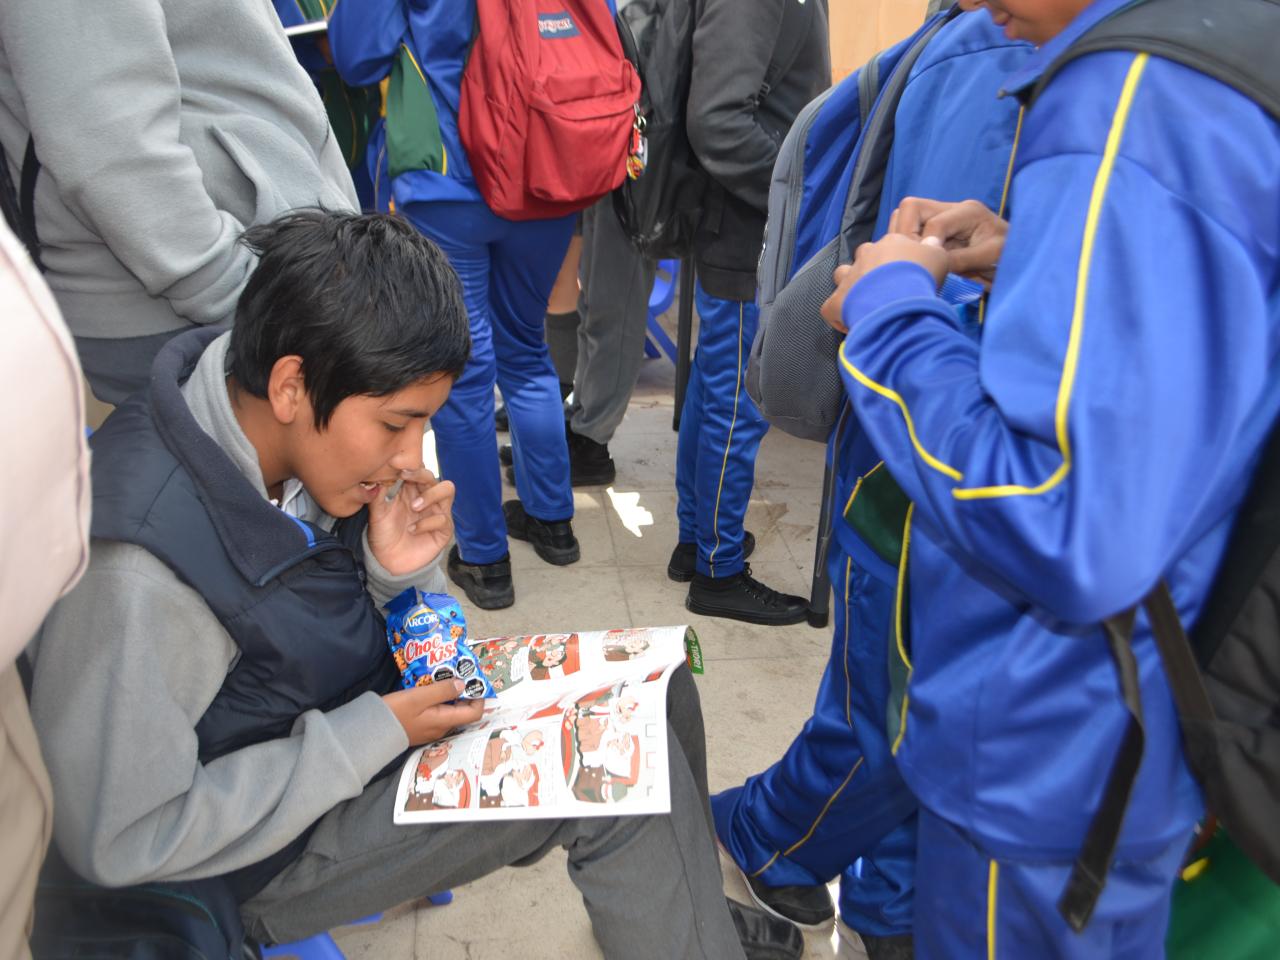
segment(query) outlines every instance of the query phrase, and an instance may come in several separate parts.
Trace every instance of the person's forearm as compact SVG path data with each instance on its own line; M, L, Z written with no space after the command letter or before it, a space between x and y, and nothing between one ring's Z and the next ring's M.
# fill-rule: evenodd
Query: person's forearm
M1206 465L1221 461L1254 409L1257 373L1228 368L1203 346L1216 318L1230 316L1241 356L1267 356L1265 307L1246 284L1229 288L1201 268L1206 262L1231 266L1230 274L1248 278L1256 270L1239 240L1208 219L1190 220L1184 203L1140 169L1125 170L1125 196L1089 227L1089 244L1081 235L1097 168L1097 159L1083 156L1032 168L1016 185L1041 201L1014 216L979 348L933 291L933 278L914 264L892 263L869 272L855 285L843 307L849 333L841 350L842 373L858 419L893 476L916 505L914 517L966 562L992 572L1038 606L1069 622L1095 622L1136 602L1161 577L1187 536L1192 504L1204 496ZM1133 269L1159 250L1160 271ZM1143 210L1141 220L1125 219L1126 210Z
M425 593L446 593L449 588L440 567L438 558L420 569L407 574L397 576L386 570L370 549L366 532L362 539L368 591L380 608L408 588L415 587Z
M406 3L402 0L338 0L330 14L328 36L334 64L339 73L347 83L358 86L377 83L389 74L394 57L407 32Z

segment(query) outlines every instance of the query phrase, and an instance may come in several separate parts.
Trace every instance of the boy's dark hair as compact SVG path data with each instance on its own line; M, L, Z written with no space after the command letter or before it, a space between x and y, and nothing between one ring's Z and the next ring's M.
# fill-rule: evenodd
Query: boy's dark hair
M338 403L353 395L385 396L434 375L460 376L470 353L468 322L458 278L439 248L404 220L384 214L356 214L304 208L246 230L241 239L260 259L238 302L231 339L231 371L240 387L253 396L265 397L272 368L281 356L301 356L304 380L318 429L325 429Z

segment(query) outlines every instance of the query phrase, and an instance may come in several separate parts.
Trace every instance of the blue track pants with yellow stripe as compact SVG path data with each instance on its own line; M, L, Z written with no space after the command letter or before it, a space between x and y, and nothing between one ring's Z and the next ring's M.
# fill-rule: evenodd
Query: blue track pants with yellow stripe
M722 578L740 572L745 564L742 552L743 523L754 481L755 460L761 440L768 426L745 390L746 363L757 326L758 310L754 303L726 300L708 295L698 283L695 293L699 322L698 342L681 415L676 473L679 542L697 544L697 572Z
M718 837L740 868L771 886L814 885L840 877L840 917L855 930L877 937L905 933L912 929L916 841L916 801L898 773L884 729L889 687L886 659L893 616L897 571L865 547L858 549L856 560L850 547L858 545L848 530L838 528L827 563L835 594L832 648L812 715L780 761L740 786L711 798Z

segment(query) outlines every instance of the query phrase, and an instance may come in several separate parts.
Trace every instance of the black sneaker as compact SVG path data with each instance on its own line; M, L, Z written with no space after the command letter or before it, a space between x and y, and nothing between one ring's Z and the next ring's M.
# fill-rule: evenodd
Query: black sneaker
M471 603L480 608L489 610L510 607L514 602L514 591L509 556L490 564L468 564L461 559L456 543L450 550L447 562L447 570L449 577L455 584L463 589Z
M584 436L567 431L571 486L597 486L612 483L616 476L616 468L605 444L599 444ZM508 483L514 486L515 480L513 448L511 444L502 444L499 448L499 461L505 468L504 474Z
M914 945L913 934L901 934L896 936L876 937L865 935L859 935L869 960L914 960Z
M509 432L509 415L505 402L495 408L495 427L498 432ZM565 400L572 389L572 384L562 384L560 386L564 417L567 426L572 414L572 405ZM509 459L503 462L510 463Z
M695 543L677 543L670 558L667 573L670 580L677 582L688 582L692 580L696 571L697 547ZM742 545L743 556L744 560L750 557L755 549L756 543L754 535L749 531L744 531Z
M785 625L798 623L806 619L808 608L808 599L793 595L781 594L751 577L749 565L739 573L728 577L716 578L695 574L686 599L686 607L692 612L706 616L719 617L766 625Z
M577 434L570 430L567 434L569 450L570 472L571 486L593 486L611 484L616 476L616 467L609 453L607 444L598 443L585 436Z
M914 960L914 939L911 933L878 937L862 934L854 930L841 918L836 926L840 940L854 949L865 953L869 960Z
M509 500L502 505L509 536L530 543L539 557L551 564L561 566L577 562L580 558L580 547L569 520L549 522L528 515L520 500Z
M816 930L824 927L834 919L835 911L828 889L825 885L768 887L759 879L743 873L743 876L753 900L768 913L794 923L804 929Z
M747 960L799 960L803 955L805 946L802 932L789 921L772 916L762 910L728 899L727 903L742 947Z

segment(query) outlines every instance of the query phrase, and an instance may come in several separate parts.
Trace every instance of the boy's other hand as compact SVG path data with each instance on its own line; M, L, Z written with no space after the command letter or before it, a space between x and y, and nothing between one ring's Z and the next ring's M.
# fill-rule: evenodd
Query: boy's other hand
M1008 222L976 200L945 202L911 197L903 200L891 217L888 230L921 239L936 237L949 254L949 271L981 283L990 288L1008 230Z
M453 680L433 683L387 694L381 697L406 732L411 747L437 741L455 728L479 720L483 713L483 700L462 700L451 702L461 695L463 687L462 681Z
M925 268L933 278L936 285L941 284L948 270L948 255L937 240L924 241L899 234L887 234L875 243L864 243L858 247L853 264L839 265L832 275L837 288L821 307L821 316L832 328L842 333L847 332L842 313L844 303L850 291L859 280L877 267L894 262L913 262Z
M418 570L435 560L452 539L453 531L451 509L455 494L454 485L448 481L440 481L426 468L411 471L402 471L403 485L395 498L389 504L385 499L385 490L369 505L368 543L370 549L377 560L392 575L401 576Z

